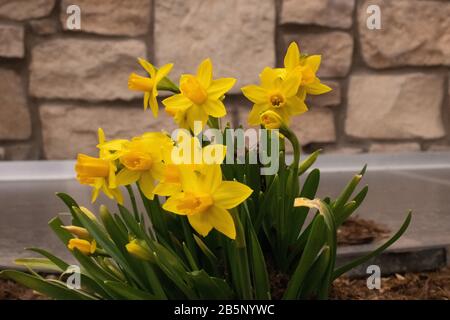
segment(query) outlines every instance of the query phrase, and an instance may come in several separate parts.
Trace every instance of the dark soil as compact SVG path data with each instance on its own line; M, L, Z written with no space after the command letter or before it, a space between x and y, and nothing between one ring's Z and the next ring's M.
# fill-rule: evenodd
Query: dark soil
M378 224L370 220L363 219L358 217L350 217L338 228L337 239L338 245L344 246L347 245L354 245L367 244L385 237L391 232L384 226Z
M438 300L450 300L450 268L446 268L438 271L430 272L399 274L382 278L380 290L369 290L366 285L366 279L352 279L341 277L334 282L330 298L336 300ZM46 298L26 288L11 281L0 280L0 300L40 300ZM270 280L278 282L278 287L286 287L287 282L287 278L282 276L279 277L275 276ZM274 292L274 296L281 297L283 292Z
M34 291L9 280L4 280L0 279L0 300L42 300L47 299L38 293L34 292Z
M404 274L398 274L388 277L381 278L381 290L369 290L366 285L366 279L352 279L341 277L334 282L330 298L337 300L450 300L450 268L445 268L441 270L433 272L410 273Z

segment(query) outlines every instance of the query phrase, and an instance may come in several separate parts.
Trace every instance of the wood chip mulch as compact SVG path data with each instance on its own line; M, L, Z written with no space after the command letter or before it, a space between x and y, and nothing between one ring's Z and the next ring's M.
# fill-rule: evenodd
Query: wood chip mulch
M43 300L47 298L34 291L16 283L12 281L0 279L0 300Z
M376 223L370 220L360 218L356 216L348 218L338 229L337 236L338 245L344 246L349 245L354 245L367 244L380 239L384 238L389 235L390 232L391 231L384 226Z
M381 278L381 290L368 290L366 283L366 279L352 279L341 277L334 282L330 296L330 299L339 300L438 300L450 300L450 268L445 268L439 271L415 273L399 274ZM41 300L46 298L31 290L8 280L0 280L0 300ZM279 285L284 286L287 284L287 279L282 277L275 280L280 282ZM276 292L277 298L281 298L283 292Z
M368 290L366 283L366 279L352 279L341 277L334 282L330 298L340 300L450 300L450 268L445 268L441 270L432 272L397 274L392 276L381 278L381 290Z

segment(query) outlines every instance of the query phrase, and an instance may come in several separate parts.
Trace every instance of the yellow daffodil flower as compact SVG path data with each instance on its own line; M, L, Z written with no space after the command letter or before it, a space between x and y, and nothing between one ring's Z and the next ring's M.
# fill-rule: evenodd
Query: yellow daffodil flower
M278 129L282 126L283 122L283 119L276 112L269 110L262 113L260 119L261 124L263 124L266 129Z
M91 242L87 240L75 238L73 238L69 240L68 245L67 244L68 249L73 251L75 248L85 255L89 255L94 254L97 248L97 245L95 240L91 241Z
M226 154L226 146L219 144L211 144L202 148L198 138L189 136L183 138L190 140L187 144L183 144L182 139L183 139L181 133L178 137L178 144L164 150L163 155L163 160L165 164L164 172L162 178L154 190L154 193L163 196L169 196L182 191L180 171L180 166L189 166L193 170L197 170L201 172L204 165L215 164L221 164ZM189 147L189 154L184 154L186 147Z
M252 85L246 86L241 89L244 94L254 105L249 115L248 122L251 125L259 125L261 120L260 115L264 112L268 110L274 111L282 118L284 123L288 124L291 116L303 113L308 110L303 100L296 95L302 78L300 70L300 67L293 69L283 80L274 69L269 68L265 68L260 75L261 85Z
M206 165L201 172L185 166L180 167L181 182L183 191L173 195L164 203L163 208L168 211L181 215L186 215L191 226L202 236L206 236L213 228L232 239L236 239L236 230L233 218L227 209L231 209L237 206L248 198L253 191L247 186L241 183L233 181L222 181L222 174L220 165Z
M177 124L182 128L194 130L194 121L201 121L203 127L206 123L209 116L220 118L226 115L226 110L224 105L221 100L221 97L232 88L236 81L234 78L223 78L212 80L212 63L210 59L206 59L199 66L196 75L186 74L182 75L180 79L180 94L174 95L162 101L167 112L174 117Z
M173 64L167 64L163 66L158 70L151 64L147 61L141 58L138 59L140 64L145 70L149 75L151 77L145 77L138 75L134 73L131 73L128 80L128 88L131 90L144 92L144 110L146 110L149 104L155 118L158 116L158 104L157 99L158 93L157 86L160 81L170 72L173 67Z
M299 97L303 99L307 96L305 94L318 95L326 93L332 90L331 88L321 82L319 78L316 75L321 63L321 55L316 55L306 56L302 55L298 46L295 42L292 42L287 51L284 61L285 68L276 69L283 78L293 70L299 66L302 75L300 87L298 93Z
M107 158L108 154L103 150L99 150L100 158L93 157L83 154L78 154L75 169L77 175L76 178L82 184L90 185L93 189L92 196L92 202L94 202L98 197L100 190L111 199L114 198L118 203L123 204L123 197L121 192L118 188L116 181L116 177L115 173L117 169L113 161ZM98 131L99 144L103 144L105 141L105 136L101 127Z
M162 161L162 149L168 145L163 141L171 141L168 137L161 133L150 133L140 137L136 137L123 145L121 149L117 153L118 158L123 167L117 175L117 185L129 185L137 182L144 195L149 199L154 199L154 194L155 182L163 177L164 169L164 164Z

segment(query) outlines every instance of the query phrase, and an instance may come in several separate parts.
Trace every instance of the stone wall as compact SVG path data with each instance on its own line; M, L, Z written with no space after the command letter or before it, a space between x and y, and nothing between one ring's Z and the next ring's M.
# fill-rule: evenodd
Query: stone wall
M184 72L191 72L204 57L212 57L217 76L235 76L240 81L227 99L230 113L228 118L233 124L244 123L251 104L240 95L239 87L257 81L257 76L264 66L281 65L289 41L297 41L304 53L322 53L323 61L319 76L334 89L332 93L307 100L311 110L292 124L308 150L321 147L330 152L397 152L446 150L450 148L449 114L450 100L449 70L450 64L450 1L442 0L130 0L0 0L0 159L12 160L73 158L79 151L95 153L96 128L102 126L110 137L126 137L147 130L171 129L175 126L163 111L157 121L149 113L143 113L141 94L127 90L127 77L130 72L139 70L135 57L146 57L157 65L175 61L172 77ZM81 30L68 30L66 9L71 3L81 7ZM366 23L368 6L374 4L381 8L381 30L370 30Z

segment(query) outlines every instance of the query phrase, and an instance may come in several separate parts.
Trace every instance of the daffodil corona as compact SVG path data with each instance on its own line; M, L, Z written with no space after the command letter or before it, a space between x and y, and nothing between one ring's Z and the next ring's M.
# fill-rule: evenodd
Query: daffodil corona
M75 168L77 180L82 184L93 186L92 203L96 200L101 189L109 198L115 198L121 205L123 202L123 198L121 193L117 186L116 179L116 167L113 161L109 157L109 153L104 150L100 149L99 156L98 158L89 156L84 154L78 154ZM99 145L103 144L105 140L104 130L98 129Z

